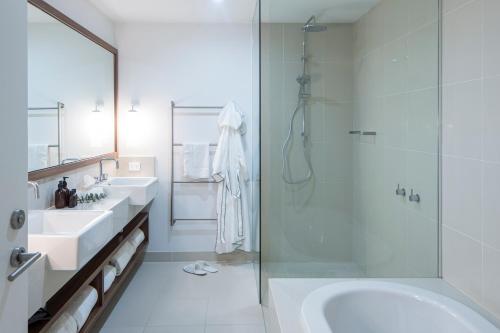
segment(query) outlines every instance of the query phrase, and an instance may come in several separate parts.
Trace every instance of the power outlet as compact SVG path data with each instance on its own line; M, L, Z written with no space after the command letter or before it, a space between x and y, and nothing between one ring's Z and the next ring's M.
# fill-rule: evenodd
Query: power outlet
M137 172L141 170L141 163L139 162L129 162L128 165L129 165L128 170L132 172Z

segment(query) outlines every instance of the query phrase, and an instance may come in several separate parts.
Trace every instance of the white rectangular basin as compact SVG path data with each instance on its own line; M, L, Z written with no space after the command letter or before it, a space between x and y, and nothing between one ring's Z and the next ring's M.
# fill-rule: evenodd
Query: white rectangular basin
M72 210L108 210L113 212L113 236L122 231L129 221L129 196L126 194L114 193L116 194L110 194L110 190L107 186L104 191L108 196L101 200L96 202L79 204L76 208L72 208Z
M113 177L104 184L107 187L112 191L117 191L120 193L125 193L129 195L129 204L132 205L143 206L148 204L157 195L159 183L157 177Z
M28 212L28 246L29 252L34 252L38 251L46 254L50 269L55 270L78 270L86 264L113 236L113 225L112 221L113 211L58 210L40 210Z

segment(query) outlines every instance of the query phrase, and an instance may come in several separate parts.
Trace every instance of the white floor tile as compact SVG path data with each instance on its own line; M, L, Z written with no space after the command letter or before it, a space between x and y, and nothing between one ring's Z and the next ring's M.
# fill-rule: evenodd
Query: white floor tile
M264 325L261 307L258 302L238 297L238 295L234 295L231 297L210 298L207 316L207 325Z
M99 331L101 332L99 333L143 333L144 331L144 327L134 327L128 326L130 327L105 327Z
M265 333L265 329L263 325L209 325L206 328L205 333Z
M262 313L258 300L258 292L253 264L236 265L218 264L219 272L201 277L185 273L182 268L189 263L183 262L147 262L142 265L108 319L102 332L107 333L121 332L126 333L178 333L203 333L207 324L207 332L218 332L259 333L264 332Z
M204 325L205 323L207 311L207 300L200 299L196 300L182 300L171 298L167 295L157 303L148 323L148 326L169 325Z
M205 331L205 326L201 325L202 326L156 326L146 327L144 331L144 333L204 333Z

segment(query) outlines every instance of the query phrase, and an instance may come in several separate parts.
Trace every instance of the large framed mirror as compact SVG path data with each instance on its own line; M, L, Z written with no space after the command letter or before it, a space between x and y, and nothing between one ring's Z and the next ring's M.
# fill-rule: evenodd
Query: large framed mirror
M115 48L64 14L42 0L28 0L28 107L27 111L28 127L28 179L33 180L44 178L94 163L105 157L116 157L117 153L117 70L118 52Z

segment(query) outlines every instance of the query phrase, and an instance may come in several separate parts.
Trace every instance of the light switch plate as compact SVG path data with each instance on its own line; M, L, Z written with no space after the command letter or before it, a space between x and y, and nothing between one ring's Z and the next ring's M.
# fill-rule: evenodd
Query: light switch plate
M139 162L129 162L129 168L128 166L129 171L134 171L136 172L141 170L141 163Z

